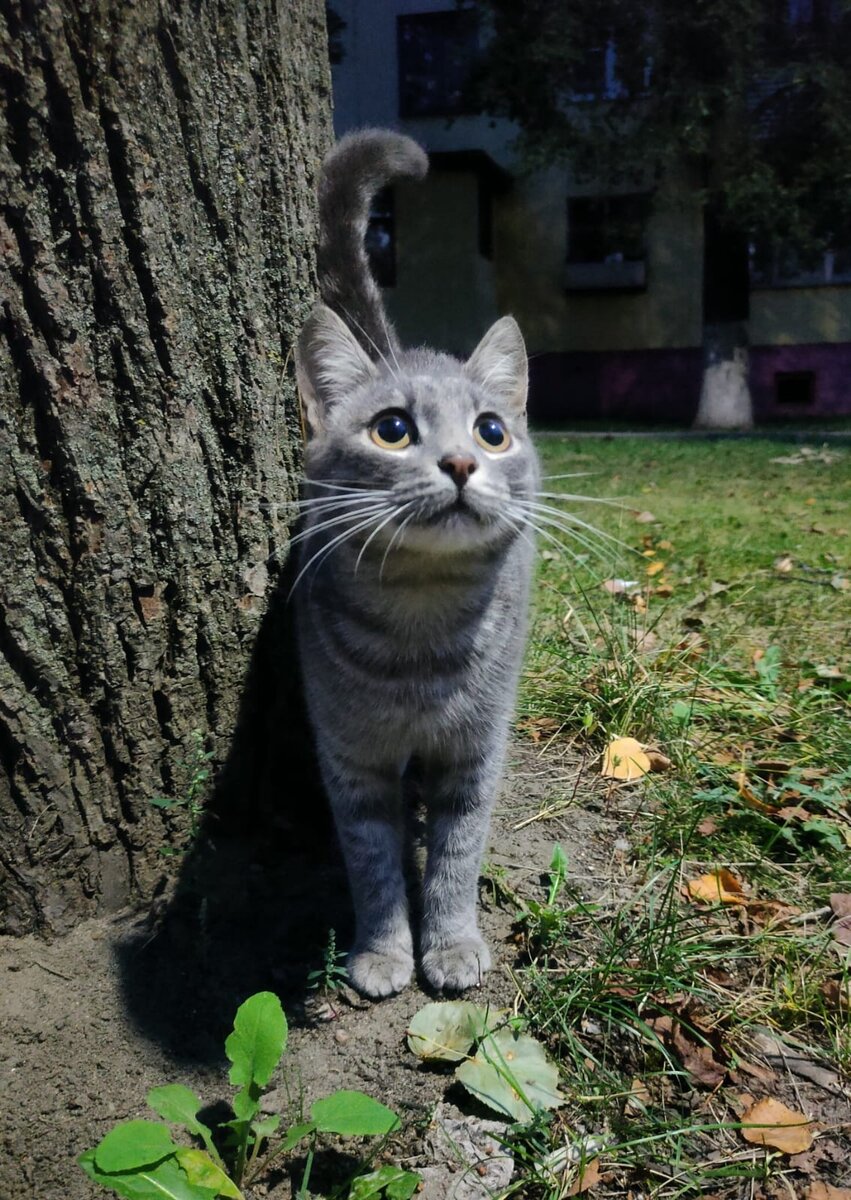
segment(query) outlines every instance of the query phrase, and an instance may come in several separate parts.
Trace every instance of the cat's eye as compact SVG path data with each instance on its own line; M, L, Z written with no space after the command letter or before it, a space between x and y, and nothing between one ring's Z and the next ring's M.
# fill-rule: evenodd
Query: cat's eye
M477 419L473 432L477 442L487 450L499 452L507 449L511 443L510 435L500 419L491 415L483 415Z
M403 413L395 412L389 412L381 415L375 419L370 427L370 435L373 442L381 448L395 450L403 449L410 445L415 439L416 431L412 420Z

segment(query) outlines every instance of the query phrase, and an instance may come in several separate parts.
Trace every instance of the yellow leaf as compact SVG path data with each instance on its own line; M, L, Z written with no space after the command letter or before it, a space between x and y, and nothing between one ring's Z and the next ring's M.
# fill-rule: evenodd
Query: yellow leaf
M664 570L666 565L664 562L659 561L649 562L646 571L647 575L652 576L657 574Z
M742 1137L750 1143L774 1148L788 1155L801 1153L810 1148L814 1139L812 1124L804 1115L771 1098L767 1098L758 1101L742 1114Z
M637 780L645 775L650 769L651 763L641 744L632 737L615 738L605 749L600 773L604 777L627 781Z
M688 881L687 890L689 898L709 903L715 903L745 905L747 901L741 885L734 875L724 868L702 876L696 880Z

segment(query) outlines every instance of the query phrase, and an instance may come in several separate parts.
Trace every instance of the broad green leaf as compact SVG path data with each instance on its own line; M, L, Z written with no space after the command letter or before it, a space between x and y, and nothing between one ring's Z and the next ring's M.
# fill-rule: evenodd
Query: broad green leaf
M287 1023L278 997L271 992L261 992L250 997L237 1009L233 1031L226 1040L225 1049L228 1058L232 1064L229 1075L230 1083L242 1086L234 1100L233 1106L237 1117L243 1120L250 1120L258 1110L259 1089L268 1083L285 1049L287 1038Z
M233 1200L242 1200L242 1195L236 1185L230 1178L209 1156L205 1151L195 1148L181 1148L176 1153L176 1158L191 1183L213 1189L216 1195L233 1198Z
M319 1132L356 1136L383 1135L399 1127L399 1118L387 1107L365 1094L358 1091L341 1090L313 1104L310 1114Z
M269 1139L277 1130L281 1119L279 1114L272 1114L251 1123L251 1130L256 1139Z
M473 1043L498 1024L505 1017L503 1012L478 1005L469 1001L431 1002L416 1013L408 1028L408 1045L412 1052L422 1059L456 1062L466 1057Z
M357 1178L352 1182L349 1194L349 1200L370 1200L374 1197L384 1196L389 1200L410 1200L420 1182L420 1176L416 1174L388 1164Z
M94 1151L96 1164L100 1170L112 1173L131 1170L155 1163L172 1154L176 1148L168 1128L163 1124L142 1119L122 1123L115 1127L103 1138Z
M237 1118L242 1123L250 1122L259 1113L261 1089L255 1085L248 1084L235 1094L232 1105Z
M300 1140L318 1130L316 1124L317 1123L312 1121L291 1127L287 1132L281 1146L281 1151L286 1152L293 1148Z
M550 873L563 876L567 873L568 867L568 861L566 853L560 843L555 842L549 867Z
M208 1127L197 1119L197 1114L202 1106L200 1099L188 1088L180 1084L172 1084L151 1089L147 1096L147 1104L163 1118L167 1121L182 1125L190 1132L199 1136L212 1133Z
M516 1036L507 1029L483 1038L475 1056L459 1066L455 1075L471 1093L494 1110L517 1121L528 1121L536 1111L558 1108L566 1099L558 1090L558 1069L548 1059L542 1045L528 1034Z
M99 1169L95 1160L95 1150L90 1150L78 1158L78 1163L91 1180L113 1191L126 1200L214 1200L218 1193L211 1188L192 1184L173 1156L156 1164L133 1171L111 1173Z

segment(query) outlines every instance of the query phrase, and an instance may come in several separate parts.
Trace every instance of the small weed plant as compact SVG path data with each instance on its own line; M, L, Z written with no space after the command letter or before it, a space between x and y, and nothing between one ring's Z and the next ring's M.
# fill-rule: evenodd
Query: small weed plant
M297 1198L309 1200L309 1185L318 1139L324 1135L385 1138L400 1126L399 1118L387 1107L362 1092L341 1090L313 1103L308 1118L279 1135L280 1116L261 1113L262 1090L269 1084L286 1047L288 1027L279 999L272 993L262 992L247 999L238 1010L224 1050L231 1064L228 1080L237 1088L232 1102L233 1118L213 1128L201 1120L202 1102L189 1088L177 1083L151 1089L146 1102L164 1121L133 1120L116 1125L95 1148L80 1155L79 1164L91 1180L130 1200L213 1200L217 1197L243 1198L243 1190L299 1145L307 1148ZM384 1196L389 1200L408 1200L418 1186L419 1176L388 1164L350 1179L336 1194L358 1200ZM171 1126L178 1126L196 1140L195 1146L174 1142Z
M212 752L205 749L204 735L200 729L194 729L190 736L190 744L186 761L188 776L186 788L182 796L176 797L157 796L150 800L153 806L166 811L182 811L187 815L188 821L185 842L182 847L165 847L160 851L164 855L175 855L188 848L196 839L200 831L201 820L210 778L210 762L213 756Z

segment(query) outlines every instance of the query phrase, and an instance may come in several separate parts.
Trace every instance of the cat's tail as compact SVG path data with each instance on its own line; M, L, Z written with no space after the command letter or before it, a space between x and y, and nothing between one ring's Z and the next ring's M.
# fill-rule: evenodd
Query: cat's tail
M317 259L321 299L343 319L370 357L377 358L398 348L394 332L386 316L380 290L371 273L364 242L372 199L378 191L392 181L401 178L421 179L428 170L428 159L424 150L410 138L388 130L367 129L343 136L324 160L319 191L320 236Z

